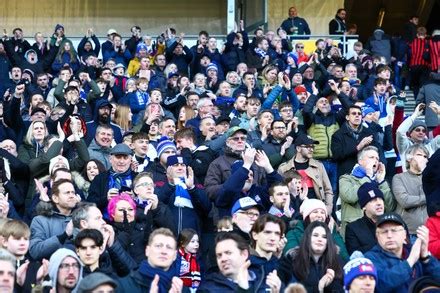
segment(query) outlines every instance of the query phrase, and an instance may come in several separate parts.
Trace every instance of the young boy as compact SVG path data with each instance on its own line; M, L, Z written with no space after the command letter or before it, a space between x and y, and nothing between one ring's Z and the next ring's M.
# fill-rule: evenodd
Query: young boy
M98 271L108 273L112 273L111 262L104 262L109 264L101 269L100 262L100 257L104 249L104 241L103 236L101 232L95 229L84 229L79 232L76 237L74 242L75 246L75 250L80 259L84 265L83 272L83 277L93 272Z
M136 173L144 172L147 168L150 161L150 156L155 157L154 151L154 147L149 147L149 139L148 134L141 132L132 134L131 144L134 154L132 158L133 162L136 166Z
M148 89L148 84L149 82L147 78L142 78L141 76L136 82L137 90L134 92L129 94L128 98L130 107L133 114L133 124L136 125L140 117L139 118L139 113L144 110L146 106L149 102L150 97L147 91Z

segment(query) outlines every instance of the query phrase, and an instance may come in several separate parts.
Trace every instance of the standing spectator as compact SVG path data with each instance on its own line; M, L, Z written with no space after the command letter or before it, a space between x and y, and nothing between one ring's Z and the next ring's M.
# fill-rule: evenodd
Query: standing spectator
M362 110L359 106L351 105L346 116L346 122L333 134L331 142L331 149L334 159L338 165L338 177L351 172L356 163L358 154L365 146L378 146L378 142L374 141L374 134L372 130L362 125Z
M431 70L433 72L439 72L440 64L440 30L433 30L432 37L429 44L430 50Z
M79 69L80 65L80 63L76 52L71 41L67 40L62 43L61 42L60 48L52 64L52 70L55 75L59 73L63 67L70 67L75 74L78 69Z
M110 162L109 158L110 154L110 149L113 139L113 132L112 128L106 125L99 125L96 130L95 138L93 139L88 148L88 150L90 155L90 159L94 159L100 161L107 171L110 167Z
M412 15L409 19L405 24L403 30L403 38L407 43L411 43L417 36L417 30L419 22L419 17L416 15Z
M196 231L192 229L185 229L179 234L178 241L178 259L177 263L180 264L180 278L183 282L183 286L191 288L194 290L200 286L201 278L201 272L199 254L199 237Z
M308 186L308 193L307 198L315 198L321 200L325 203L328 215L332 213L333 205L333 193L331 184L324 167L322 163L317 160L313 159L314 148L319 142L312 139L302 133L295 141L296 153L294 157L287 162L280 165L278 169L279 173L283 174L290 170L296 170L301 174L303 183Z
M434 73L431 73L428 81L421 87L416 100L417 105L421 103L425 104L425 120L428 130L432 130L439 125L438 113L431 107L431 103L435 103L440 106L440 79L438 79Z
M418 144L422 144L428 149L429 153L429 157L438 149L440 148L440 135L432 139L427 139L427 127L425 122L417 117L421 116L425 107L425 104L420 104L416 106L416 107L412 115L403 121L398 128L396 134L396 146L401 158L402 162L406 162L405 155L407 150L411 145ZM405 172L407 166L403 164L402 168Z
M79 200L75 192L73 184L68 179L61 179L53 184L52 189L51 203L45 205L45 209L41 215L34 217L30 226L31 231L30 248L29 252L32 258L36 260L40 260L44 258L48 258L58 249L62 247L73 233L73 226L71 220L71 213Z
M235 30L227 35L227 39L224 50L222 56L222 61L225 68L225 72L235 71L239 64L245 61L245 54L247 51L249 46L249 42L248 35L244 28L244 24L243 20L240 20L240 31Z
M115 33L112 40L113 44L112 49L108 51L104 51L104 47L103 50L103 59L104 63L108 61L110 59L114 59L115 63L117 64L122 63L126 68L132 56L130 52L122 42L122 38L119 34Z
M141 41L142 43L141 32L142 31L140 27L136 25L137 26L132 26L130 30L132 34L131 38L125 41L125 45L128 51L130 52L131 56L135 56L137 46Z
M288 35L310 35L311 33L309 26L305 19L298 16L297 10L295 6L293 6L289 8L289 17L281 23L281 28L285 31L286 31Z
M411 83L412 90L414 91L414 96L417 97L420 88L428 78L430 70L430 51L429 40L426 39L427 31L425 27L418 27L417 30L417 36L409 45L409 63Z
M125 144L121 143L112 148L110 152L110 160L111 168L107 171L96 176L91 183L89 191L88 201L95 203L100 210L104 211L108 204L108 200L121 191L132 190L132 184L135 174L130 168L132 160L132 150Z
M429 151L424 145L416 144L409 147L405 152L406 168L406 172L394 175L392 183L392 190L397 202L396 213L398 213L406 223L409 234L414 237L417 235L417 228L425 223L427 218L426 199L422 186L422 173L426 166L429 156Z
M0 282L2 287L2 291L3 289L5 293L11 293L15 292L14 288L15 288L16 265L16 260L14 256L6 250L1 248L0 251L0 267L2 268L2 272L3 272L0 276Z
M24 39L23 30L20 28L15 28L12 32L13 34L14 35L5 42L5 47L7 50L9 56L11 57L13 52L17 53L18 54L22 57L24 57L25 52L29 50L31 46L28 41Z
M379 157L377 147L369 146L363 149L359 152L356 166L353 169L350 174L345 174L340 177L339 184L340 195L342 206L341 224L343 233L347 224L361 218L363 215L358 195L358 189L366 182L376 182L384 195L385 208L387 212L394 211L395 205L393 196L389 185L385 180L385 173L386 173L384 164L379 162Z
M182 75L188 76L188 71L189 73L188 67L191 62L193 58L193 54L189 48L183 43L183 37L180 37L171 44L166 50L165 54L167 63L173 63L177 65L178 73Z
M78 50L78 56L84 61L86 60L88 56L93 55L93 53L96 58L99 55L101 46L99 41L92 28L87 29L86 35L82 38L82 39L77 48ZM94 44L94 49L91 42L92 40Z
M339 8L341 9L338 9L334 19L332 19L329 23L329 34L332 35L343 35L345 34L347 30L345 21L346 17L346 10L343 8Z
M369 50L375 55L381 56L385 57L388 65L391 61L391 39L389 35L385 34L384 30L382 28L378 28L373 32L373 36L370 37L367 42L365 47Z

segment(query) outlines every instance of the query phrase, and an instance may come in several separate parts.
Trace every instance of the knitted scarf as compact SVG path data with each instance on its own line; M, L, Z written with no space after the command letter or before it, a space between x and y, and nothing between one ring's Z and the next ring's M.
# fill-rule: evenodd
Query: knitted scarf
M156 274L159 276L159 285L158 283L159 291L157 292L168 292L172 282L172 277L176 276L174 270L171 268L167 271L158 268L154 268L149 265L148 261L144 260L140 265L138 272L142 275L148 277L148 280L149 279L153 280Z
M183 286L193 288L198 288L200 284L201 278L200 267L197 261L196 256L197 255L185 252L183 248L180 248L178 252L179 252L181 259L180 274L180 278L183 282Z
M138 90L136 91L137 103L140 105L146 105L148 103L149 97L148 93L146 92L142 92Z
M130 170L130 168L126 171L123 173L117 173L111 168L109 172L110 172L110 174L108 178L108 187L109 189L114 188L118 188L116 189L120 190L122 186L128 187L130 188L132 184L131 168Z
M268 53L261 49L257 47L254 50L257 55L262 59L264 59L268 54Z
M193 205L191 201L191 197L187 190L187 187L185 183L184 178L174 178L174 183L176 188L175 193L175 198L174 205L177 207L185 207L193 209Z

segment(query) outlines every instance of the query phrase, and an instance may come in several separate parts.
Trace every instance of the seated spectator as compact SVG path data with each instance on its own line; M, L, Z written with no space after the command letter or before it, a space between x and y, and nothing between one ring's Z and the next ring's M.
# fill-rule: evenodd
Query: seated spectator
M408 236L408 231L405 223L400 216L394 213L388 213L381 216L376 223L376 235L378 243L375 247L365 254L365 257L371 260L374 264L377 270L378 280L378 288L384 291L390 291L402 292L407 291L412 281L423 276L429 276L440 282L440 262L430 254L428 250L429 238L429 230L424 226L420 226L417 230L417 238L412 246L409 241Z
M131 142L132 148L134 153L133 160L134 167L136 172L139 173L146 171L146 170L150 163L150 161L147 155L149 151L149 139L148 134L140 132L139 133L135 133L132 135Z
M360 186L357 192L359 204L364 214L362 218L360 218L353 222L347 224L345 234L345 241L349 255L356 251L364 253L368 251L378 243L375 236L376 224L379 217L383 215L384 211L384 195L377 184L374 182L366 182Z
M145 251L145 255L148 260L143 260L138 269L133 271L127 276L119 280L118 292L131 292L136 293L145 292L149 292L152 286L157 286L159 292L168 292L171 287L178 292L182 291L183 282L179 277L179 269L173 264L177 256L177 244L175 237L171 231L165 228L161 228L154 231L150 236Z
M160 186L157 182L167 182L166 172L167 168L167 159L169 156L176 155L177 151L175 144L170 140L166 136L159 139L156 147L157 153L157 157L154 162L148 165L148 167L146 171L151 173L156 186Z
M340 196L342 205L341 226L343 235L345 235L345 228L347 224L361 218L363 214L360 204L357 192L361 185L367 182L374 182L378 184L379 188L384 194L385 211L388 212L394 211L395 207L395 202L389 185L385 180L385 168L383 163L379 162L379 157L377 147L369 146L362 149L358 154L358 163L352 171L351 174L346 174L340 177L339 184Z
M269 195L269 199L272 205L268 211L268 213L282 219L285 224L286 228L286 233L289 229L289 224L291 220L295 218L295 216L298 212L294 207L295 201L291 199L290 190L288 184L282 182L278 182L271 185L268 191ZM293 196L294 198L298 197L296 187L295 192Z
M304 238L299 247L289 253L281 259L279 268L277 271L280 278L283 283L288 284L292 282L299 282L305 286L308 292L325 292L326 290L338 292L342 292L343 277L342 262L337 253L337 247L334 242L327 224L317 221L315 221L308 226L304 232Z
M300 208L300 212L302 215L302 221L300 220L297 222L294 228L287 232L286 236L287 240L287 243L284 249L285 253L289 253L289 250L299 247L301 243L304 236L305 230L312 223L316 221L323 222L327 224L331 232L332 237L334 242L338 247L338 256L345 261L349 259L349 255L345 246L344 240L339 233L335 222L332 218L328 216L327 211L323 202L319 200L315 199L305 199Z

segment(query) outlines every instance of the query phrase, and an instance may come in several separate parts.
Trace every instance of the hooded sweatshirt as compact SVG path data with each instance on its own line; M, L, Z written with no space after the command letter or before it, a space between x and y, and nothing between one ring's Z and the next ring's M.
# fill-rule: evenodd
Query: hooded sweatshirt
M66 248L60 248L55 253L54 252L50 258L49 268L48 268L51 281L52 288L56 289L57 283L57 279L59 267L63 260L67 257L71 257L77 260L80 265L80 268L78 280L75 287L72 291L73 293L77 292L78 286L82 278L83 271L83 267L81 262L79 258L75 253L75 252Z

